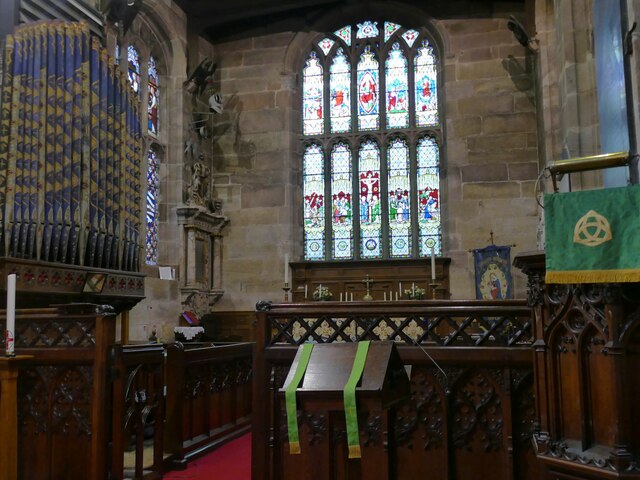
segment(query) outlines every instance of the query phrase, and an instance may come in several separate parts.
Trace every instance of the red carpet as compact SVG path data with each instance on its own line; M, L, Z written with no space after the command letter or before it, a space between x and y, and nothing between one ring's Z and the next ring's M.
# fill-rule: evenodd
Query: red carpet
M182 471L175 471L167 472L163 478L167 480L189 479L192 480L210 480L214 478L217 480L251 480L251 434L249 433L237 439L226 444L207 455L189 462L187 469Z

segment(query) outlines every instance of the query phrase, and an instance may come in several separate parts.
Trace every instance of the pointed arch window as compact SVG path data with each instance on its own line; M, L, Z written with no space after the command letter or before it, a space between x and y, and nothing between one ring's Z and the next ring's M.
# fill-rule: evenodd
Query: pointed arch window
M158 199L159 193L159 161L157 152L155 148L151 146L147 153L148 166L147 173L146 216L146 263L150 265L157 265L158 257L158 231L159 209Z
M145 241L146 253L145 257L147 265L154 265L158 264L159 226L159 205L160 191L159 168L162 148L160 132L160 113L161 101L160 76L158 65L158 58L143 48L139 49L133 42L124 42L122 48L117 41L116 56L125 51L127 55L127 63L120 68L126 69L128 82L140 101L140 123L146 122L147 128L146 143L150 146L147 151L147 164L146 179L141 179L142 183L146 181L147 192L146 197L146 230Z
M305 259L313 261L361 259L413 258L430 256L432 247L438 255L442 253L442 234L440 184L441 117L438 98L438 58L431 40L425 31L408 28L396 23L365 20L322 35L311 44L302 69L302 110L304 234Z
M148 105L147 109L148 123L148 132L154 136L158 136L158 116L159 98L160 94L159 89L159 78L157 70L156 61L154 57L150 55L148 63Z

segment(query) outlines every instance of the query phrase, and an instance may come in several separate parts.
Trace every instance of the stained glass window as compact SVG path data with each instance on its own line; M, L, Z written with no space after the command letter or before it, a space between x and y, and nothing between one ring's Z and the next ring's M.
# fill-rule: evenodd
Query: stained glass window
M389 40L392 35L399 29L401 28L401 26L397 24L390 22L385 22L384 25L384 39L385 43Z
M368 45L361 56L357 69L358 95L358 125L360 130L374 130L379 128L379 98L378 94L379 90L379 77L378 62Z
M334 32L336 36L343 40L347 46L351 46L351 26L346 26Z
M406 128L409 123L409 107L408 80L407 61L400 47L399 43L395 42L386 61L386 100L387 128Z
M146 263L150 265L157 265L158 255L158 231L159 209L158 201L159 187L159 163L156 151L151 147L147 154L148 165L147 174L146 214L146 223L147 227L146 234Z
M315 261L361 259L366 260L429 257L433 247L437 254L442 255L442 233L440 173L441 120L438 108L438 59L425 31L411 29L396 23L364 21L329 32L313 40L301 72L302 81L303 185L305 259ZM329 202L325 210L325 195Z
M158 117L159 95L159 79L156 65L156 61L154 57L150 56L148 64L148 132L153 135L158 135Z
M128 76L129 82L134 92L139 96L140 94L140 58L139 53L135 46L129 44L127 51Z
M377 22L366 21L361 24L357 24L358 30L357 28L356 38L361 39L370 38L374 38L378 36L379 32L377 26Z
M323 86L323 70L314 51L310 55L304 70L303 99L303 110L304 134L322 134L324 125L323 120L323 95L324 91Z
M419 140L417 150L417 158L418 162L417 169L418 209L419 238L420 252L421 256L429 256L433 247L436 254L441 255L441 229L439 173L439 147L431 137L425 137Z
M402 34L402 37L405 41L409 47L412 47L419 34L417 31L413 30L408 30Z
M380 194L381 190L380 173L380 153L378 145L372 140L367 140L360 145L358 162L359 180L359 214L361 238L360 247L360 257L366 259L382 257L382 248L381 244L382 234L381 201Z
M313 144L306 148L303 157L303 180L304 214L305 258L309 260L323 260L325 256L325 226L324 203L324 154L322 149L319 145Z
M351 68L350 64L347 60L342 49L339 49L333 60L330 70L330 101L331 133L349 132L351 128L351 78L350 74Z
M333 148L331 154L331 184L332 206L332 233L333 237L332 246L332 258L337 259L347 259L353 257L353 233L352 210L352 172L351 151L345 143L338 143Z
M415 58L415 90L416 126L421 127L435 125L439 123L438 112L437 89L437 77L436 62L432 48L427 41L424 41L421 48L417 49L417 54Z
M328 54L335 43L335 41L329 38L325 38L319 42L318 41L318 45L321 49L326 56Z

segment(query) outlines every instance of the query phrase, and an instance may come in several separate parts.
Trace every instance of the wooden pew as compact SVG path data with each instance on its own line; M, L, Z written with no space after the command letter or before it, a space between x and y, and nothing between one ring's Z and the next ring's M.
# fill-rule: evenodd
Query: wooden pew
M251 424L251 384L253 343L183 343L177 342L167 345L167 405L165 435L165 450L170 456L167 460L173 467L183 468L190 459L203 454L220 445L249 431Z

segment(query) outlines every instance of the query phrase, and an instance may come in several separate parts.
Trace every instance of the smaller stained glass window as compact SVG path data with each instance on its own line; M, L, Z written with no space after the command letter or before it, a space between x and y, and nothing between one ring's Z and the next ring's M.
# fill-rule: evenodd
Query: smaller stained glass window
M441 226L440 203L439 174L439 147L432 138L426 137L418 141L417 158L418 217L419 233L419 254L424 257L429 256L432 246L437 255L441 255Z
M419 34L420 33L415 30L408 30L402 34L402 37L405 41L409 47L412 47Z
M359 192L360 246L360 258L370 259L382 257L382 248L381 244L382 232L381 202L380 193L380 152L377 144L372 140L367 140L360 145L358 166L359 176Z
M416 125L421 127L439 124L437 93L437 77L436 62L432 48L427 41L424 41L421 48L418 49L415 59L415 90Z
M158 133L158 119L159 97L159 86L158 88L159 80L155 58L151 56L148 63L148 130L150 134L157 135Z
M389 228L390 256L394 258L410 257L412 251L411 238L411 208L410 163L409 150L405 140L395 139L390 142L387 153L388 176Z
M343 40L347 46L351 46L351 26L346 26L334 32L334 34Z
M159 189L159 164L157 152L152 148L148 150L147 157L148 161L147 180L146 211L146 221L147 225L146 236L146 263L152 265L157 264L158 256L158 231L159 209L158 203Z
M386 101L387 123L387 128L406 128L409 124L409 107L408 80L407 61L400 47L399 43L395 42L386 61Z
M328 54L335 43L335 41L329 38L325 38L319 42L318 41L318 45L321 49L326 56Z
M352 209L352 174L351 151L345 143L338 143L332 148L331 156L332 230L333 240L332 259L348 259L353 257L353 232Z
M384 40L386 43L389 39L401 26L397 24L390 22L385 22L384 25Z
M361 130L376 130L379 126L379 79L378 62L375 58L374 54L370 51L370 46L366 46L357 67L358 109L358 125Z
M304 69L303 78L303 127L304 134L321 134L324 130L323 101L324 97L323 88L323 69L319 62L316 53L312 51Z
M325 254L325 225L324 202L324 156L320 145L312 144L306 148L303 157L303 185L304 207L304 248L306 260L324 260Z
M367 21L357 25L358 29L356 34L356 38L361 39L378 37L379 33L377 26L377 22Z
M337 52L330 68L330 105L331 127L332 133L348 132L351 128L351 67L341 47Z
M128 72L128 77L129 83L134 92L139 96L140 92L140 58L138 50L133 45L129 45L127 50Z

